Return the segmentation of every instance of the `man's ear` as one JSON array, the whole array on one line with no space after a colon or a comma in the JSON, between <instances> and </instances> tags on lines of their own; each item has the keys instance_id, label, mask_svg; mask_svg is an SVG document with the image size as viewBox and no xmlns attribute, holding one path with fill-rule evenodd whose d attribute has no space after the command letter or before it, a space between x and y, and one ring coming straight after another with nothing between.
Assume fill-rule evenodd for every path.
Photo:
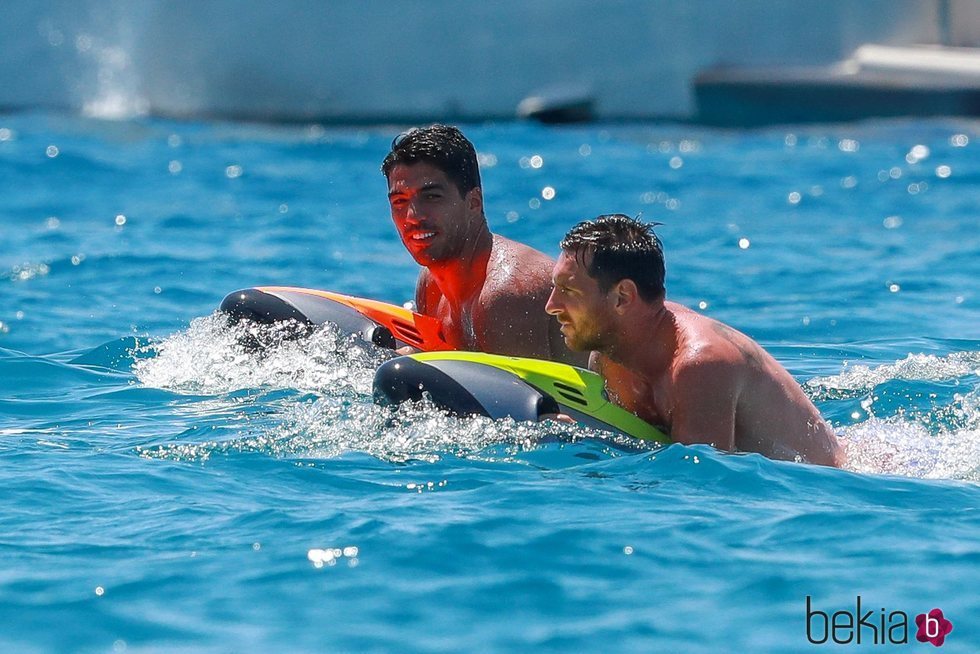
<instances>
[{"instance_id":1,"label":"man's ear","mask_svg":"<svg viewBox=\"0 0 980 654\"><path fill-rule=\"evenodd\" d=\"M615 284L611 290L614 302L614 308L618 313L622 314L631 307L639 299L638 288L633 280L627 278L621 280Z\"/></svg>"},{"instance_id":2,"label":"man's ear","mask_svg":"<svg viewBox=\"0 0 980 654\"><path fill-rule=\"evenodd\" d=\"M475 187L466 193L465 199L468 209L483 214L484 210L483 202L482 189L479 187Z\"/></svg>"}]
</instances>

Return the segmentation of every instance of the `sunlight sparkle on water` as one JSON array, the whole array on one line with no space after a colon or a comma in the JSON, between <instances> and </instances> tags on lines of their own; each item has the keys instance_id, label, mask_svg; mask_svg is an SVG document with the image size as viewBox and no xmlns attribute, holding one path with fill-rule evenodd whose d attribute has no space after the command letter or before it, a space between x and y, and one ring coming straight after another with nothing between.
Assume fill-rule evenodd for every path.
<instances>
[{"instance_id":1,"label":"sunlight sparkle on water","mask_svg":"<svg viewBox=\"0 0 980 654\"><path fill-rule=\"evenodd\" d=\"M325 566L331 567L335 566L340 559L346 558L349 567L356 567L359 563L358 559L359 549L357 546L347 546L343 548L312 548L307 551L307 559L312 563L315 568L319 569Z\"/></svg>"},{"instance_id":2,"label":"sunlight sparkle on water","mask_svg":"<svg viewBox=\"0 0 980 654\"><path fill-rule=\"evenodd\" d=\"M519 164L522 169L532 168L533 169L538 169L542 168L544 161L543 156L536 154L529 157L523 157L519 160Z\"/></svg>"},{"instance_id":3,"label":"sunlight sparkle on water","mask_svg":"<svg viewBox=\"0 0 980 654\"><path fill-rule=\"evenodd\" d=\"M905 157L907 163L911 164L915 164L929 157L930 153L930 150L927 146L919 144L912 147Z\"/></svg>"},{"instance_id":4,"label":"sunlight sparkle on water","mask_svg":"<svg viewBox=\"0 0 980 654\"><path fill-rule=\"evenodd\" d=\"M701 145L699 141L691 139L682 139L678 146L679 151L683 153L691 153L700 151Z\"/></svg>"}]
</instances>

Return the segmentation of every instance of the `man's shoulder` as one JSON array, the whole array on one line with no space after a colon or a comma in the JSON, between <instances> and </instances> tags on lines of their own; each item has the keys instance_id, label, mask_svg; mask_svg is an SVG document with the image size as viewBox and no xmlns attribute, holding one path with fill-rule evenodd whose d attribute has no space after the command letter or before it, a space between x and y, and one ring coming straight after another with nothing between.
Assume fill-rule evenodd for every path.
<instances>
[{"instance_id":1,"label":"man's shoulder","mask_svg":"<svg viewBox=\"0 0 980 654\"><path fill-rule=\"evenodd\" d=\"M552 282L551 277L554 261L544 254L528 246L496 235L493 259L490 263L485 288L488 296L486 300L497 299L515 300L528 297L539 298L550 293Z\"/></svg>"},{"instance_id":2,"label":"man's shoulder","mask_svg":"<svg viewBox=\"0 0 980 654\"><path fill-rule=\"evenodd\" d=\"M485 311L491 311L502 310L533 314L540 312L542 318L548 317L543 308L550 292L550 281L535 278L527 276L515 276L511 272L497 276L489 276L480 295L480 303Z\"/></svg>"},{"instance_id":3,"label":"man's shoulder","mask_svg":"<svg viewBox=\"0 0 980 654\"><path fill-rule=\"evenodd\" d=\"M697 314L686 329L671 366L670 376L675 386L699 394L709 389L713 392L729 392L723 390L741 387L746 370L747 351L738 338L734 338L730 332L738 334L720 322Z\"/></svg>"},{"instance_id":4,"label":"man's shoulder","mask_svg":"<svg viewBox=\"0 0 980 654\"><path fill-rule=\"evenodd\" d=\"M493 234L495 253L499 256L505 256L509 258L516 258L519 263L526 264L530 264L543 267L547 267L549 271L556 261L544 253L528 245L502 236L498 234Z\"/></svg>"},{"instance_id":5,"label":"man's shoulder","mask_svg":"<svg viewBox=\"0 0 980 654\"><path fill-rule=\"evenodd\" d=\"M679 342L680 340L679 356L690 363L717 361L737 356L747 343L753 343L750 339L739 331L720 321L704 315L677 304L680 310L672 308L678 328Z\"/></svg>"},{"instance_id":6,"label":"man's shoulder","mask_svg":"<svg viewBox=\"0 0 980 654\"><path fill-rule=\"evenodd\" d=\"M698 324L697 328L689 328L682 338L673 360L671 368L673 377L699 378L704 375L714 375L737 368L742 358L742 354L737 346L725 334L722 323L711 321Z\"/></svg>"}]
</instances>

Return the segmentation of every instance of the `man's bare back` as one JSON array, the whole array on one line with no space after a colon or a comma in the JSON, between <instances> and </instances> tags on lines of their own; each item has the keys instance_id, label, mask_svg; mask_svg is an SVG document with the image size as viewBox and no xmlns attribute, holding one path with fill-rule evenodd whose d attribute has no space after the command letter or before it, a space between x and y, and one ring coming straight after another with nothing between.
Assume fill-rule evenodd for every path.
<instances>
[{"instance_id":1,"label":"man's bare back","mask_svg":"<svg viewBox=\"0 0 980 654\"><path fill-rule=\"evenodd\" d=\"M667 316L664 325L673 332L671 340L673 352L666 367L632 371L598 353L593 355L592 366L606 378L607 390L616 401L649 422L662 426L676 443L709 443L721 449L758 452L775 459L797 459L825 465L841 465L842 455L836 437L796 381L773 357L747 336L725 325L673 302L665 302Z\"/></svg>"}]
</instances>

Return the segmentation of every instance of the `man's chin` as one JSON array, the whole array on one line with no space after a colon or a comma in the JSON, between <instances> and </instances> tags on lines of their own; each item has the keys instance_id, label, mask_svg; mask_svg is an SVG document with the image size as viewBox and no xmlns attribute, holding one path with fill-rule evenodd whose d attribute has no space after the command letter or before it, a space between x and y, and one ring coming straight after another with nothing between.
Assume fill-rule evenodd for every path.
<instances>
[{"instance_id":1,"label":"man's chin","mask_svg":"<svg viewBox=\"0 0 980 654\"><path fill-rule=\"evenodd\" d=\"M566 347L571 351L575 352L579 352L591 350L592 348L582 343L578 340L573 337L563 335L563 339Z\"/></svg>"},{"instance_id":2,"label":"man's chin","mask_svg":"<svg viewBox=\"0 0 980 654\"><path fill-rule=\"evenodd\" d=\"M600 350L602 345L599 339L595 338L585 338L577 337L574 333L567 335L563 333L563 340L568 350L575 352L588 352Z\"/></svg>"},{"instance_id":3,"label":"man's chin","mask_svg":"<svg viewBox=\"0 0 980 654\"><path fill-rule=\"evenodd\" d=\"M407 247L409 253L416 262L418 264L424 267L427 267L439 261L438 257L433 257L428 247L422 248L415 248Z\"/></svg>"}]
</instances>

